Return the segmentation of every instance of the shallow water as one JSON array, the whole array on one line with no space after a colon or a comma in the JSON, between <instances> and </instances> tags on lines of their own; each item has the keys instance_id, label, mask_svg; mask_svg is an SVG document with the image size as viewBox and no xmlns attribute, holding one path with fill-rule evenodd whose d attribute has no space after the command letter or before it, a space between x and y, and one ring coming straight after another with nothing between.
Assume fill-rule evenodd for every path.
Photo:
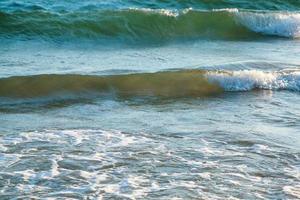
<instances>
[{"instance_id":1,"label":"shallow water","mask_svg":"<svg viewBox=\"0 0 300 200\"><path fill-rule=\"evenodd\" d=\"M0 1L0 199L300 199L300 94L300 79L299 56L300 52L298 3L294 1L265 1L255 4L249 1L138 1L87 1L80 3L72 1L27 1L22 2Z\"/></svg>"}]
</instances>

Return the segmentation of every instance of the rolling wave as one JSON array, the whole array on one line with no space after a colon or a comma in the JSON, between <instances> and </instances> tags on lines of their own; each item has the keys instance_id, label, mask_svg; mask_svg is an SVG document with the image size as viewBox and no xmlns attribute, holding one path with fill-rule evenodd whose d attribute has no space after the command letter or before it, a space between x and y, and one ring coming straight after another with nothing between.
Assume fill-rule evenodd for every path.
<instances>
[{"instance_id":1,"label":"rolling wave","mask_svg":"<svg viewBox=\"0 0 300 200\"><path fill-rule=\"evenodd\" d=\"M33 76L13 77L0 79L0 97L25 98L40 97L58 94L68 95L69 94L91 92L114 94L120 96L151 96L174 97L197 96L209 96L221 92L221 88L214 84L209 83L203 75L203 71L197 70L193 70L191 71L179 71L169 72L147 73L121 75L101 76L77 75L39 75Z\"/></svg>"},{"instance_id":2,"label":"rolling wave","mask_svg":"<svg viewBox=\"0 0 300 200\"><path fill-rule=\"evenodd\" d=\"M183 38L200 38L223 39L254 39L266 36L275 36L291 38L296 38L300 37L300 13L294 12L285 12L255 11L232 9L223 9L206 11L189 9L179 10L155 9L123 9L119 10L97 10L83 11L61 12L52 12L44 10L19 11L7 12L0 11L0 36L5 37L17 36L46 38L85 38L89 39L106 38L116 38L134 41L164 41Z\"/></svg>"},{"instance_id":3,"label":"rolling wave","mask_svg":"<svg viewBox=\"0 0 300 200\"><path fill-rule=\"evenodd\" d=\"M0 97L19 98L30 98L48 96L58 94L66 95L67 94L77 94L89 92L104 93L114 94L118 96L149 96L174 97L201 97L219 94L223 92L238 91L249 91L257 89L270 90L279 90L300 91L300 70L285 70L269 72L258 70L222 71L202 70L182 70L180 71L168 71L153 73L142 73L122 75L99 76L81 75L41 75L12 77L0 79Z\"/></svg>"},{"instance_id":4,"label":"rolling wave","mask_svg":"<svg viewBox=\"0 0 300 200\"><path fill-rule=\"evenodd\" d=\"M228 0L150 0L152 1L146 0L111 0L93 1L95 0L75 1L71 0L65 1L53 0L49 1L41 0L12 1L7 1L3 0L5 1L0 1L0 9L9 10L49 10L56 11L63 10L61 11L70 10L80 10L103 9L121 9L134 8L169 9L184 9L189 8L207 10L213 9L236 8L242 9L263 10L278 10L276 11L284 10L295 11L299 10L300 6L300 2L296 0L255 0L255 4L252 0L242 0L238 1Z\"/></svg>"}]
</instances>

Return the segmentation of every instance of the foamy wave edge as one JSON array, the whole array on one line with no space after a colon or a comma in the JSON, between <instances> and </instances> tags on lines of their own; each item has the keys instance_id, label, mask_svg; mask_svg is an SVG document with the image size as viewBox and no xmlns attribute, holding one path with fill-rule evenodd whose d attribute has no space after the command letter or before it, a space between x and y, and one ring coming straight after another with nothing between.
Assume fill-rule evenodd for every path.
<instances>
[{"instance_id":1,"label":"foamy wave edge","mask_svg":"<svg viewBox=\"0 0 300 200\"><path fill-rule=\"evenodd\" d=\"M241 70L237 71L210 71L206 72L206 76L209 81L213 83L217 84L221 87L226 91L248 91L256 89L275 90L281 90L300 91L300 70L285 70L270 72L258 70Z\"/></svg>"},{"instance_id":2,"label":"foamy wave edge","mask_svg":"<svg viewBox=\"0 0 300 200\"><path fill-rule=\"evenodd\" d=\"M242 11L234 10L234 14L238 22L249 29L257 33L261 33L261 34L278 36L292 38L300 38L300 12L256 12Z\"/></svg>"}]
</instances>

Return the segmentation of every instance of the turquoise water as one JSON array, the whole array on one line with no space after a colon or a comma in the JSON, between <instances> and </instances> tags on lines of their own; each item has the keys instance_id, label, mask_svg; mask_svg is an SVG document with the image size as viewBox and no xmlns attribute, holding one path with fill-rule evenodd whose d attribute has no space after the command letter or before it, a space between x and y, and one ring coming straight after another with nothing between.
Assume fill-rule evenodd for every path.
<instances>
[{"instance_id":1,"label":"turquoise water","mask_svg":"<svg viewBox=\"0 0 300 200\"><path fill-rule=\"evenodd\" d=\"M300 193L300 67L299 63L300 47L300 2L291 0L253 1L214 0L142 1L59 1L27 0L22 1L2 0L0 4L0 199L300 199Z\"/></svg>"}]
</instances>

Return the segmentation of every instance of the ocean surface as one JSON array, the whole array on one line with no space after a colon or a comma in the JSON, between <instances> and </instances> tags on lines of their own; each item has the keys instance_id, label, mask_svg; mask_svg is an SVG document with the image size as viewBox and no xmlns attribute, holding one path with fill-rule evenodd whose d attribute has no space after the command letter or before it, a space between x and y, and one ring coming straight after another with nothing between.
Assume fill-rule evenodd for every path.
<instances>
[{"instance_id":1,"label":"ocean surface","mask_svg":"<svg viewBox=\"0 0 300 200\"><path fill-rule=\"evenodd\" d=\"M234 200L239 199L300 199L300 1L296 0L104 0L87 0L83 1L67 0L0 0L0 199L174 199Z\"/></svg>"}]
</instances>

